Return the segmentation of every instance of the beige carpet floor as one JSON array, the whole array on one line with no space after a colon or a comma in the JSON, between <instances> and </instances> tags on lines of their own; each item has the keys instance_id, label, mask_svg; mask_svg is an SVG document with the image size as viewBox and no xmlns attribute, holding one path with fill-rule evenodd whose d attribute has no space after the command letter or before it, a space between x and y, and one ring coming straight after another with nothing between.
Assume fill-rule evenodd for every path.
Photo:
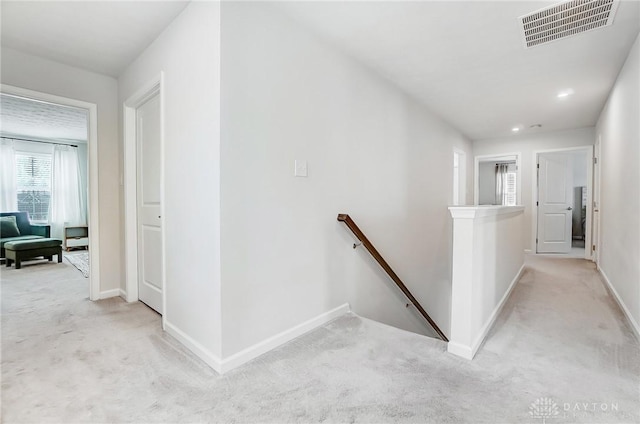
<instances>
[{"instance_id":1,"label":"beige carpet floor","mask_svg":"<svg viewBox=\"0 0 640 424\"><path fill-rule=\"evenodd\" d=\"M2 423L138 422L307 423L325 422L542 423L594 423L628 423L640 421L640 346L590 263L583 260L529 257L527 269L481 350L472 362L447 354L444 343L348 314L221 377L161 331L159 316L140 303L128 304L118 298L95 302L87 301L87 280L69 264L26 264L22 270L2 269Z\"/></svg>"}]
</instances>

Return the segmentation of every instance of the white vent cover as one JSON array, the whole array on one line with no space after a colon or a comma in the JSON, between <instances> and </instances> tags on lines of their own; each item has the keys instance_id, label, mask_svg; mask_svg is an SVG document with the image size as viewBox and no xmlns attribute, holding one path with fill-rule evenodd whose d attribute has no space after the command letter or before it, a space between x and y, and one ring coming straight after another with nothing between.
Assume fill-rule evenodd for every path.
<instances>
[{"instance_id":1,"label":"white vent cover","mask_svg":"<svg viewBox=\"0 0 640 424\"><path fill-rule=\"evenodd\" d=\"M529 48L564 38L612 24L619 0L570 0L537 11L519 18L524 32L524 41L526 48Z\"/></svg>"}]
</instances>

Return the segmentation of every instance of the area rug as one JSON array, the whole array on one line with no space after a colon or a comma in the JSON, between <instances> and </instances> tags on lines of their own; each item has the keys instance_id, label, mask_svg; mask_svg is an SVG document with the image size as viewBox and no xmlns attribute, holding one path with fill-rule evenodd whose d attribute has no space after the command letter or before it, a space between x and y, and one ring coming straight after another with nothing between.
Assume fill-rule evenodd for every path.
<instances>
[{"instance_id":1,"label":"area rug","mask_svg":"<svg viewBox=\"0 0 640 424\"><path fill-rule=\"evenodd\" d=\"M85 278L89 278L89 255L88 250L84 252L80 252L71 254L64 254L64 258L81 272Z\"/></svg>"}]
</instances>

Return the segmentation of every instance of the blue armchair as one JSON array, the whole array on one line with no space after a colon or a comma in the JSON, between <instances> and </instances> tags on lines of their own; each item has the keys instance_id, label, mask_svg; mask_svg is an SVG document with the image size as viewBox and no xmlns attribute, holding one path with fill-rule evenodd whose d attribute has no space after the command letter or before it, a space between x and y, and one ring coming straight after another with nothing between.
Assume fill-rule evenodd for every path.
<instances>
[{"instance_id":1,"label":"blue armchair","mask_svg":"<svg viewBox=\"0 0 640 424\"><path fill-rule=\"evenodd\" d=\"M5 253L4 244L7 242L33 239L44 238L50 238L50 226L45 224L33 224L31 223L27 212L0 212L0 217L9 216L16 216L16 224L20 234L16 236L6 237L4 234L0 234L0 257L5 259Z\"/></svg>"}]
</instances>

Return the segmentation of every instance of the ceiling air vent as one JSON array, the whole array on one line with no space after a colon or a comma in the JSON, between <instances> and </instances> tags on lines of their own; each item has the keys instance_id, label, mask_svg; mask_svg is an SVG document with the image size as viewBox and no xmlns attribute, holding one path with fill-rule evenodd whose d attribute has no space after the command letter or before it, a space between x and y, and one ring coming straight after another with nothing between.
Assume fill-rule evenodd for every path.
<instances>
[{"instance_id":1,"label":"ceiling air vent","mask_svg":"<svg viewBox=\"0 0 640 424\"><path fill-rule=\"evenodd\" d=\"M537 11L519 18L524 32L524 40L526 48L529 48L602 27L608 26L612 24L617 6L619 0L573 0L564 2Z\"/></svg>"}]
</instances>

